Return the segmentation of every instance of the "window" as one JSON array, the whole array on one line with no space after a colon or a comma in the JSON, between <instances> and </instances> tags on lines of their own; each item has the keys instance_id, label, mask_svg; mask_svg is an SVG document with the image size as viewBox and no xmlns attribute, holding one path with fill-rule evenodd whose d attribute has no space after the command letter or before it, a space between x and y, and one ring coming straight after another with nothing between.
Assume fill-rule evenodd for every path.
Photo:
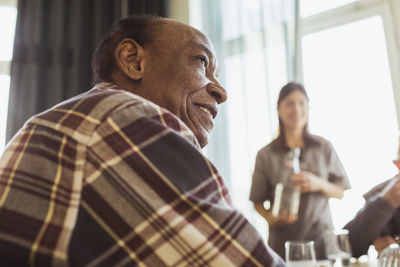
<instances>
[{"instance_id":1,"label":"window","mask_svg":"<svg viewBox=\"0 0 400 267\"><path fill-rule=\"evenodd\" d=\"M306 17L338 7L348 4L353 3L359 1L357 0L331 0L327 1L315 0L300 0L300 13L302 17Z\"/></svg>"},{"instance_id":2,"label":"window","mask_svg":"<svg viewBox=\"0 0 400 267\"><path fill-rule=\"evenodd\" d=\"M276 135L277 129L276 99L280 88L289 80L303 79L311 100L310 127L313 132L327 138L333 143L347 170L353 189L349 190L342 201L332 201L332 210L335 227L341 228L363 204L361 195L378 182L395 174L391 161L395 151L400 120L400 52L400 31L400 0L299 0L301 17L301 32L296 34L293 26L295 1L259 0L250 1L236 0L191 0L195 5L190 16L197 19L192 24L201 29L214 43L221 68L221 82L228 90L229 101L224 106L211 138L212 143L207 148L208 156L228 181L234 204L242 211L261 233L265 232L265 223L255 213L248 198L256 152ZM294 61L294 51L300 51ZM299 38L298 47L292 43ZM299 67L295 72L293 66ZM199 15L199 9L204 11Z\"/></svg>"},{"instance_id":3,"label":"window","mask_svg":"<svg viewBox=\"0 0 400 267\"><path fill-rule=\"evenodd\" d=\"M0 0L0 31L2 35L2 40L0 43L0 152L3 151L5 145L6 125L7 120L8 100L10 84L10 63L12 56L14 36L16 19L17 11L16 5L16 1L8 1Z\"/></svg>"},{"instance_id":4,"label":"window","mask_svg":"<svg viewBox=\"0 0 400 267\"><path fill-rule=\"evenodd\" d=\"M0 153L3 151L5 144L6 127L7 115L8 105L8 101L10 82L10 76L8 75L0 74L0 143Z\"/></svg>"},{"instance_id":5,"label":"window","mask_svg":"<svg viewBox=\"0 0 400 267\"><path fill-rule=\"evenodd\" d=\"M216 49L217 56L221 70L221 77L220 81L227 90L229 100L222 107L214 129L210 138L211 142L207 147L207 155L215 165L224 178L228 185L234 205L242 211L245 215L261 233L265 238L267 228L264 220L257 214L249 200L249 196L253 170L257 151L267 144L276 134L278 123L276 111L276 102L279 90L288 80L292 72L289 58L294 54L291 48L295 46L289 42L294 39L293 26L295 18L294 1L258 0L203 0L190 2L197 4L194 10L199 10L198 5L203 12L201 16L193 15L198 19L192 25L197 26L210 38Z\"/></svg>"},{"instance_id":6,"label":"window","mask_svg":"<svg viewBox=\"0 0 400 267\"><path fill-rule=\"evenodd\" d=\"M326 138L332 142L340 157L348 174L352 187L345 195L344 199L331 201L331 209L335 227L340 228L354 216L364 203L362 195L378 183L390 178L397 174L392 162L395 156L398 135L400 103L395 101L400 92L399 83L397 79L399 58L394 48L396 44L395 25L390 1L365 1L361 0L345 7L326 12L322 15L316 14L313 19L304 18L303 23L302 56L305 87L308 91L311 99L310 114L310 127L313 132ZM323 25L317 29L314 25ZM339 3L343 1L331 1Z\"/></svg>"}]
</instances>

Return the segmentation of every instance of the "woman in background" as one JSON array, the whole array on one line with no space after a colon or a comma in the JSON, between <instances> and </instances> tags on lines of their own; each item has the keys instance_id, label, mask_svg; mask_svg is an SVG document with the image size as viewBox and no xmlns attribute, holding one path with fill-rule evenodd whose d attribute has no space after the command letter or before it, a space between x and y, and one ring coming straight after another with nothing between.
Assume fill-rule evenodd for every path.
<instances>
[{"instance_id":1,"label":"woman in background","mask_svg":"<svg viewBox=\"0 0 400 267\"><path fill-rule=\"evenodd\" d=\"M285 255L284 243L288 240L314 240L317 259L326 259L329 249L334 247L333 228L328 199L332 197L341 199L345 190L350 187L344 168L330 142L321 137L310 134L308 128L309 99L303 85L296 83L289 83L281 89L277 103L277 107L279 118L279 136L259 151L256 160L251 189L250 198L259 214L267 220L269 227L269 244L283 259ZM282 182L290 169L290 183L300 189L301 193L299 210L297 215L288 214L277 216L272 216L272 208L275 185ZM301 148L300 163L300 173L293 174L288 156L294 148ZM271 202L271 209L266 209L263 204L266 200Z\"/></svg>"}]
</instances>

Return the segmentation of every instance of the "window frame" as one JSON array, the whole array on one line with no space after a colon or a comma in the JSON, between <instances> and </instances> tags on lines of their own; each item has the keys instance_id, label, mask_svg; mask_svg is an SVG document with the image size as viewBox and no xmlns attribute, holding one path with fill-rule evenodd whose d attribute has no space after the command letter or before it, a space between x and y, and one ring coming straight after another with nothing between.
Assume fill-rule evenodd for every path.
<instances>
[{"instance_id":1,"label":"window frame","mask_svg":"<svg viewBox=\"0 0 400 267\"><path fill-rule=\"evenodd\" d=\"M298 80L304 81L302 65L302 52L301 41L304 36L313 33L353 22L373 16L379 16L382 18L387 49L388 59L390 70L395 104L398 130L400 127L400 76L397 74L400 73L400 1L394 0L358 0L360 1L345 5L307 17L300 18L300 39L297 44L298 48L297 58L297 66ZM296 0L301 3L302 0Z\"/></svg>"}]
</instances>

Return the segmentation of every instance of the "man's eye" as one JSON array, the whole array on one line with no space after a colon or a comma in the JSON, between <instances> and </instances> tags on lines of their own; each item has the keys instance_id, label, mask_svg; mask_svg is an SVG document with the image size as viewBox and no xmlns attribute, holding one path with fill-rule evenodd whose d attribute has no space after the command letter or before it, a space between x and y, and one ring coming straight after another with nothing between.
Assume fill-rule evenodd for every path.
<instances>
[{"instance_id":1,"label":"man's eye","mask_svg":"<svg viewBox=\"0 0 400 267\"><path fill-rule=\"evenodd\" d=\"M202 64L204 68L207 68L207 63L206 59L202 58L198 58L198 61L199 59Z\"/></svg>"}]
</instances>

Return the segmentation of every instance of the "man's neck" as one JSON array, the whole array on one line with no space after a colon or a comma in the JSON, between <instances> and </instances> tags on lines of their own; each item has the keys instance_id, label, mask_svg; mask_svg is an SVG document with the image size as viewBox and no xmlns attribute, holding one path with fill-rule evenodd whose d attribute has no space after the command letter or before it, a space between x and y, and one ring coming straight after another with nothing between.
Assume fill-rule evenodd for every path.
<instances>
[{"instance_id":1,"label":"man's neck","mask_svg":"<svg viewBox=\"0 0 400 267\"><path fill-rule=\"evenodd\" d=\"M120 71L114 71L111 75L112 83L113 83L118 86L118 88L128 91L132 93L136 93L134 88L134 84L126 78L126 76Z\"/></svg>"}]
</instances>

